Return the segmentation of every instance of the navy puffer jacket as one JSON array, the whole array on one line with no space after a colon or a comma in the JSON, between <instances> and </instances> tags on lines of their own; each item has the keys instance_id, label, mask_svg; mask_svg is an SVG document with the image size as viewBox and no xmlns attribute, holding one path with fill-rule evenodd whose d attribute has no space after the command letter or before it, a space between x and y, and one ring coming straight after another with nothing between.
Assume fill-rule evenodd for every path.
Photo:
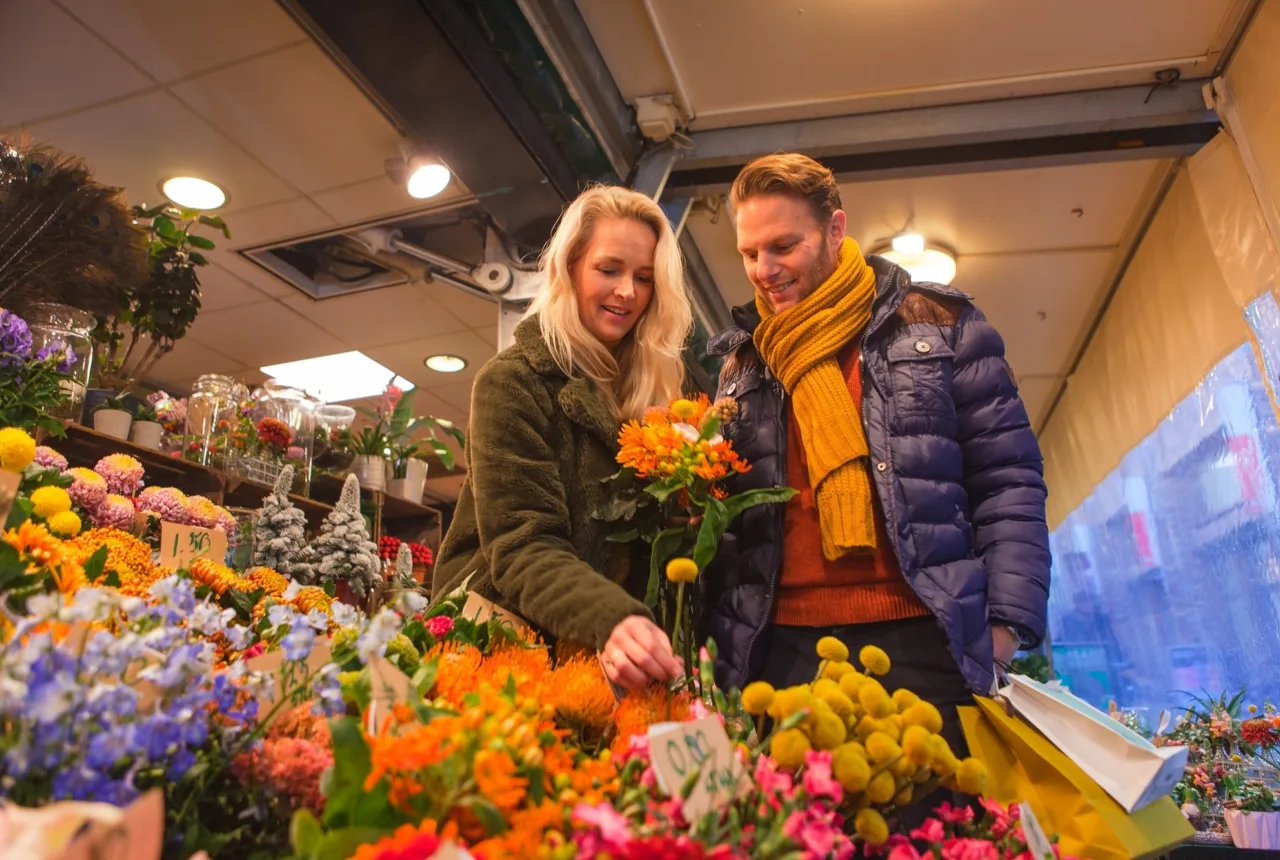
<instances>
[{"instance_id":1,"label":"navy puffer jacket","mask_svg":"<svg viewBox=\"0 0 1280 860\"><path fill-rule=\"evenodd\" d=\"M904 270L875 255L868 258L877 275L877 295L870 323L862 335L863 415L875 484L901 571L945 632L958 665L974 692L989 693L994 677L991 624L1012 625L1032 646L1044 638L1050 561L1041 453L1004 352L1003 340L965 294L946 286L912 283ZM780 568L784 505L750 508L732 527L706 577L704 623L720 648L716 676L722 686L741 687L761 668ZM717 395L737 398L740 412L724 431L753 469L731 482L730 491L786 485L787 399L781 384L762 363L750 340L760 317L752 304L733 309L734 326L711 340L709 353L728 356Z\"/></svg>"}]
</instances>

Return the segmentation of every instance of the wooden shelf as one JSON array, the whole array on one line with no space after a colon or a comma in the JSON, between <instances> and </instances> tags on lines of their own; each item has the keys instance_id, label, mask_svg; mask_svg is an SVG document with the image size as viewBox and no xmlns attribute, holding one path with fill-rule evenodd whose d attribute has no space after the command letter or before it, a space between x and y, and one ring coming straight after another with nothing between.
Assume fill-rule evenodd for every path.
<instances>
[{"instance_id":1,"label":"wooden shelf","mask_svg":"<svg viewBox=\"0 0 1280 860\"><path fill-rule=\"evenodd\" d=\"M65 438L46 440L67 459L70 465L92 468L101 458L113 453L123 453L134 457L145 467L148 485L173 486L185 493L204 495L219 503L225 482L222 473L204 466L120 439L77 424L67 424Z\"/></svg>"}]
</instances>

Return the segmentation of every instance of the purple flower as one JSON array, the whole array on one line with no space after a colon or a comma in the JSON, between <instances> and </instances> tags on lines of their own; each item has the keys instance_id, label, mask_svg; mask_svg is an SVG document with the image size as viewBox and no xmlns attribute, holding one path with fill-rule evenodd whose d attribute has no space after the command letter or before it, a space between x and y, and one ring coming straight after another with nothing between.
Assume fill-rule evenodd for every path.
<instances>
[{"instance_id":1,"label":"purple flower","mask_svg":"<svg viewBox=\"0 0 1280 860\"><path fill-rule=\"evenodd\" d=\"M77 361L77 357L73 349L67 344L58 340L54 340L41 347L35 357L35 361L57 360L57 372L61 374L68 374Z\"/></svg>"},{"instance_id":2,"label":"purple flower","mask_svg":"<svg viewBox=\"0 0 1280 860\"><path fill-rule=\"evenodd\" d=\"M30 357L32 344L32 334L26 322L11 311L0 309L0 367L24 364Z\"/></svg>"}]
</instances>

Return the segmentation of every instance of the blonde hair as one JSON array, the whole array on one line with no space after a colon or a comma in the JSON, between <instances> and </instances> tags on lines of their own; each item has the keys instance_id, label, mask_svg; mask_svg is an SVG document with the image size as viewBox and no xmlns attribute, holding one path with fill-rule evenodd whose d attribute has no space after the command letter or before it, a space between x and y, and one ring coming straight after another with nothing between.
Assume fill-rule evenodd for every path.
<instances>
[{"instance_id":1,"label":"blonde hair","mask_svg":"<svg viewBox=\"0 0 1280 860\"><path fill-rule=\"evenodd\" d=\"M784 194L802 198L809 204L819 224L827 224L835 211L843 208L838 187L832 171L813 159L798 153L778 153L755 159L741 170L731 187L730 204L735 209L746 200L759 195Z\"/></svg>"},{"instance_id":2,"label":"blonde hair","mask_svg":"<svg viewBox=\"0 0 1280 860\"><path fill-rule=\"evenodd\" d=\"M676 237L665 213L654 200L638 192L615 186L595 186L582 193L563 211L555 231L540 260L540 272L546 281L529 310L538 316L542 336L559 367L570 376L580 373L594 380L610 400L618 419L640 418L650 406L667 403L681 394L685 371L682 353L692 322L692 310L685 283L683 264ZM590 242L596 225L606 218L631 218L651 228L657 239L653 265L655 287L649 304L634 328L613 353L583 326L571 272Z\"/></svg>"}]
</instances>

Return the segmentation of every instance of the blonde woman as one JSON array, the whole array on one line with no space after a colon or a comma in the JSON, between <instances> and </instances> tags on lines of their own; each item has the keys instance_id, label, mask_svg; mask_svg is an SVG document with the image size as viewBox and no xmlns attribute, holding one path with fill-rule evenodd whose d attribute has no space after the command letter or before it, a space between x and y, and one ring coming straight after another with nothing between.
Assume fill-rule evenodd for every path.
<instances>
[{"instance_id":1,"label":"blonde woman","mask_svg":"<svg viewBox=\"0 0 1280 860\"><path fill-rule=\"evenodd\" d=\"M433 593L440 597L463 585L528 621L548 637L597 649L610 681L629 690L674 677L682 668L667 638L636 595L647 571L631 571L627 549L605 541L607 530L592 516L602 500L602 480L615 472L619 424L679 395L684 377L681 353L692 319L676 237L664 213L652 199L628 189L602 186L585 191L566 209L540 263L545 283L528 316L516 329L515 343L484 366L474 382L467 455L468 474L433 577Z\"/></svg>"}]
</instances>

